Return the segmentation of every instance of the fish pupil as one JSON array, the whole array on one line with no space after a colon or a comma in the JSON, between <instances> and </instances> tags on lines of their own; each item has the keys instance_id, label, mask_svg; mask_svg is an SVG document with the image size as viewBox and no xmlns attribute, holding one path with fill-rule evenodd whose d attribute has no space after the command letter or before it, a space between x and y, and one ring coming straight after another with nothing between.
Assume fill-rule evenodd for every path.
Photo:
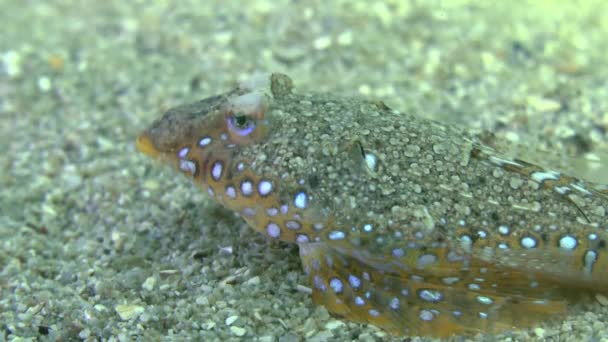
<instances>
[{"instance_id":1,"label":"fish pupil","mask_svg":"<svg viewBox=\"0 0 608 342\"><path fill-rule=\"evenodd\" d=\"M247 116L243 115L235 115L234 118L234 122L236 127L240 129L246 128L248 126L249 120Z\"/></svg>"}]
</instances>

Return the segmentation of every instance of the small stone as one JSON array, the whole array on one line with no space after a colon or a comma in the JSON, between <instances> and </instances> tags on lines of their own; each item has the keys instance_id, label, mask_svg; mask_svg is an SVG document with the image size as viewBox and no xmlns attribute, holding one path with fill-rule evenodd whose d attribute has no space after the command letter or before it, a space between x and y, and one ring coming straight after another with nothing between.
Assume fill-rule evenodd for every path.
<instances>
[{"instance_id":1,"label":"small stone","mask_svg":"<svg viewBox=\"0 0 608 342\"><path fill-rule=\"evenodd\" d=\"M157 190L160 186L159 182L156 181L151 179L152 180L148 180L144 181L143 186L146 189L152 191Z\"/></svg>"},{"instance_id":2,"label":"small stone","mask_svg":"<svg viewBox=\"0 0 608 342\"><path fill-rule=\"evenodd\" d=\"M55 217L57 216L57 212L52 206L45 204L43 204L41 208L44 214L48 215L50 217Z\"/></svg>"},{"instance_id":3,"label":"small stone","mask_svg":"<svg viewBox=\"0 0 608 342\"><path fill-rule=\"evenodd\" d=\"M289 332L279 337L278 342L297 342L301 340L301 336L297 335L296 334L292 332Z\"/></svg>"},{"instance_id":4,"label":"small stone","mask_svg":"<svg viewBox=\"0 0 608 342\"><path fill-rule=\"evenodd\" d=\"M493 53L487 52L482 52L481 55L481 60L485 70L492 71L498 71L501 69L502 65L501 61L498 59L496 57Z\"/></svg>"},{"instance_id":5,"label":"small stone","mask_svg":"<svg viewBox=\"0 0 608 342\"><path fill-rule=\"evenodd\" d=\"M251 8L247 8L254 12L256 12L261 16L265 15L269 13L275 9L277 5L272 1L260 0L261 1L256 1L251 3Z\"/></svg>"},{"instance_id":6,"label":"small stone","mask_svg":"<svg viewBox=\"0 0 608 342\"><path fill-rule=\"evenodd\" d=\"M546 331L544 330L546 329L540 328L535 328L534 331L534 333L537 337L542 338L544 337Z\"/></svg>"},{"instance_id":7,"label":"small stone","mask_svg":"<svg viewBox=\"0 0 608 342\"><path fill-rule=\"evenodd\" d=\"M220 32L216 33L213 37L215 41L216 42L220 45L225 45L229 44L232 39L233 39L234 35L232 32L228 31L223 31L225 32Z\"/></svg>"},{"instance_id":8,"label":"small stone","mask_svg":"<svg viewBox=\"0 0 608 342\"><path fill-rule=\"evenodd\" d=\"M231 333L238 337L241 337L245 335L247 331L244 328L236 326L231 326L230 329Z\"/></svg>"},{"instance_id":9,"label":"small stone","mask_svg":"<svg viewBox=\"0 0 608 342\"><path fill-rule=\"evenodd\" d=\"M324 50L331 46L332 42L331 37L329 36L322 36L318 38L313 42L313 44L314 48L318 50Z\"/></svg>"},{"instance_id":10,"label":"small stone","mask_svg":"<svg viewBox=\"0 0 608 342\"><path fill-rule=\"evenodd\" d=\"M328 341L334 339L333 333L331 331L325 330L319 332L309 339L312 341Z\"/></svg>"},{"instance_id":11,"label":"small stone","mask_svg":"<svg viewBox=\"0 0 608 342\"><path fill-rule=\"evenodd\" d=\"M259 285L261 281L260 280L259 276L255 276L255 277L248 279L245 283L246 285L255 286Z\"/></svg>"},{"instance_id":12,"label":"small stone","mask_svg":"<svg viewBox=\"0 0 608 342\"><path fill-rule=\"evenodd\" d=\"M115 250L118 251L122 251L126 242L124 234L121 233L114 230L111 234L111 239L114 244Z\"/></svg>"},{"instance_id":13,"label":"small stone","mask_svg":"<svg viewBox=\"0 0 608 342\"><path fill-rule=\"evenodd\" d=\"M605 125L608 125L608 112L607 112L603 114L601 118L600 122Z\"/></svg>"},{"instance_id":14,"label":"small stone","mask_svg":"<svg viewBox=\"0 0 608 342\"><path fill-rule=\"evenodd\" d=\"M536 335L538 337L543 338L545 335L545 331L546 333L545 329L541 328L535 328L534 331L534 335Z\"/></svg>"},{"instance_id":15,"label":"small stone","mask_svg":"<svg viewBox=\"0 0 608 342\"><path fill-rule=\"evenodd\" d=\"M509 181L510 187L513 189L518 189L523 185L523 181L521 178L515 177L511 177Z\"/></svg>"},{"instance_id":16,"label":"small stone","mask_svg":"<svg viewBox=\"0 0 608 342\"><path fill-rule=\"evenodd\" d=\"M505 135L505 139L509 140L508 141L516 143L520 142L520 138L518 133L509 131Z\"/></svg>"},{"instance_id":17,"label":"small stone","mask_svg":"<svg viewBox=\"0 0 608 342\"><path fill-rule=\"evenodd\" d=\"M166 269L168 270L163 270L159 271L159 274L161 278L165 278L179 273L177 270L171 269Z\"/></svg>"},{"instance_id":18,"label":"small stone","mask_svg":"<svg viewBox=\"0 0 608 342\"><path fill-rule=\"evenodd\" d=\"M62 175L61 173L62 186L66 189L70 190L74 190L82 185L83 179L79 172L79 171L75 165L66 165L64 168Z\"/></svg>"},{"instance_id":19,"label":"small stone","mask_svg":"<svg viewBox=\"0 0 608 342\"><path fill-rule=\"evenodd\" d=\"M52 84L51 80L47 77L43 76L38 79L38 88L43 92L47 92L52 89Z\"/></svg>"},{"instance_id":20,"label":"small stone","mask_svg":"<svg viewBox=\"0 0 608 342\"><path fill-rule=\"evenodd\" d=\"M353 40L353 36L352 31L347 30L347 31L342 32L337 38L337 41L338 45L347 46L351 45Z\"/></svg>"},{"instance_id":21,"label":"small stone","mask_svg":"<svg viewBox=\"0 0 608 342\"><path fill-rule=\"evenodd\" d=\"M605 330L605 324L603 322L599 321L595 321L594 323L593 321L592 329L595 331L601 331Z\"/></svg>"},{"instance_id":22,"label":"small stone","mask_svg":"<svg viewBox=\"0 0 608 342\"><path fill-rule=\"evenodd\" d=\"M358 91L360 94L365 95L369 95L372 91L371 87L369 85L363 84L359 86Z\"/></svg>"},{"instance_id":23,"label":"small stone","mask_svg":"<svg viewBox=\"0 0 608 342\"><path fill-rule=\"evenodd\" d=\"M214 328L215 328L216 324L214 321L210 320L208 320L201 325L202 329L206 330L210 330Z\"/></svg>"},{"instance_id":24,"label":"small stone","mask_svg":"<svg viewBox=\"0 0 608 342\"><path fill-rule=\"evenodd\" d=\"M363 333L358 336L358 340L361 341L375 341L375 340L372 335L368 332L364 332L366 333Z\"/></svg>"},{"instance_id":25,"label":"small stone","mask_svg":"<svg viewBox=\"0 0 608 342\"><path fill-rule=\"evenodd\" d=\"M148 277L144 282L142 285L142 287L144 290L151 291L154 289L156 280L154 277Z\"/></svg>"},{"instance_id":26,"label":"small stone","mask_svg":"<svg viewBox=\"0 0 608 342\"><path fill-rule=\"evenodd\" d=\"M334 330L341 327L345 326L345 323L339 320L333 320L326 323L325 328L329 330Z\"/></svg>"},{"instance_id":27,"label":"small stone","mask_svg":"<svg viewBox=\"0 0 608 342\"><path fill-rule=\"evenodd\" d=\"M22 61L21 55L15 51L12 50L0 55L0 59L3 63L6 74L10 77L16 77L20 75L22 71L21 65Z\"/></svg>"},{"instance_id":28,"label":"small stone","mask_svg":"<svg viewBox=\"0 0 608 342\"><path fill-rule=\"evenodd\" d=\"M108 311L107 307L103 306L105 305L100 304L96 304L95 306L94 304L94 309L99 312L104 312Z\"/></svg>"},{"instance_id":29,"label":"small stone","mask_svg":"<svg viewBox=\"0 0 608 342\"><path fill-rule=\"evenodd\" d=\"M239 316L235 315L231 316L230 316L225 320L225 324L229 326L233 324L237 319L238 321Z\"/></svg>"},{"instance_id":30,"label":"small stone","mask_svg":"<svg viewBox=\"0 0 608 342\"><path fill-rule=\"evenodd\" d=\"M110 139L106 138L102 136L98 136L96 139L97 146L99 147L100 151L110 151L114 149L115 147L115 142Z\"/></svg>"},{"instance_id":31,"label":"small stone","mask_svg":"<svg viewBox=\"0 0 608 342\"><path fill-rule=\"evenodd\" d=\"M445 145L440 143L435 143L437 144L433 144L432 148L435 153L439 154L444 152L446 148L445 149Z\"/></svg>"},{"instance_id":32,"label":"small stone","mask_svg":"<svg viewBox=\"0 0 608 342\"><path fill-rule=\"evenodd\" d=\"M219 247L219 252L222 254L227 255L231 255L233 252L233 247L231 246L220 247L222 246Z\"/></svg>"},{"instance_id":33,"label":"small stone","mask_svg":"<svg viewBox=\"0 0 608 342\"><path fill-rule=\"evenodd\" d=\"M296 285L296 290L300 292L308 294L312 294L312 289L309 287L299 284Z\"/></svg>"},{"instance_id":34,"label":"small stone","mask_svg":"<svg viewBox=\"0 0 608 342\"><path fill-rule=\"evenodd\" d=\"M305 320L302 330L308 332L306 333L307 337L309 337L313 335L317 332L317 324L316 320L311 317L310 317Z\"/></svg>"},{"instance_id":35,"label":"small stone","mask_svg":"<svg viewBox=\"0 0 608 342\"><path fill-rule=\"evenodd\" d=\"M130 320L137 317L142 314L145 310L143 306L126 304L116 305L115 310L121 319L125 321Z\"/></svg>"},{"instance_id":36,"label":"small stone","mask_svg":"<svg viewBox=\"0 0 608 342\"><path fill-rule=\"evenodd\" d=\"M195 299L195 303L199 305L208 306L210 304L209 299L205 296L200 296Z\"/></svg>"},{"instance_id":37,"label":"small stone","mask_svg":"<svg viewBox=\"0 0 608 342\"><path fill-rule=\"evenodd\" d=\"M389 5L384 2L380 1L376 1L367 6L367 13L372 16L376 17L381 21L383 25L387 26L391 25L395 17L394 10Z\"/></svg>"},{"instance_id":38,"label":"small stone","mask_svg":"<svg viewBox=\"0 0 608 342\"><path fill-rule=\"evenodd\" d=\"M605 296L601 294L596 294L596 300L603 306L608 306L608 298Z\"/></svg>"},{"instance_id":39,"label":"small stone","mask_svg":"<svg viewBox=\"0 0 608 342\"><path fill-rule=\"evenodd\" d=\"M89 329L84 329L80 331L78 335L81 339L85 340L90 336L91 332Z\"/></svg>"},{"instance_id":40,"label":"small stone","mask_svg":"<svg viewBox=\"0 0 608 342\"><path fill-rule=\"evenodd\" d=\"M557 101L550 99L545 98L538 96L529 96L527 99L527 103L530 108L536 112L544 113L547 112L553 112L558 110L561 108L561 104Z\"/></svg>"}]
</instances>

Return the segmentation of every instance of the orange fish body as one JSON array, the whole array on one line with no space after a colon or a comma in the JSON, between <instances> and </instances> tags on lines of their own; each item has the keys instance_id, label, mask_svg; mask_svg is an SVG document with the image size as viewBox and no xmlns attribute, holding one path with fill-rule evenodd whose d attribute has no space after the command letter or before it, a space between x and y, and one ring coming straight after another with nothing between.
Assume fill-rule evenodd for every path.
<instances>
[{"instance_id":1,"label":"orange fish body","mask_svg":"<svg viewBox=\"0 0 608 342\"><path fill-rule=\"evenodd\" d=\"M218 202L241 215L252 228L273 239L296 243L299 247L303 266L310 279L314 301L327 307L330 312L351 320L373 324L395 334L440 336L501 331L515 327L523 327L566 310L566 294L573 290L606 291L608 283L606 244L608 237L608 188L510 157L466 130L392 110L382 103L322 94L299 94L293 91L292 80L283 74L272 74L268 79L241 85L226 93L169 110L137 139L137 148L145 154L166 160L201 186Z\"/></svg>"}]
</instances>

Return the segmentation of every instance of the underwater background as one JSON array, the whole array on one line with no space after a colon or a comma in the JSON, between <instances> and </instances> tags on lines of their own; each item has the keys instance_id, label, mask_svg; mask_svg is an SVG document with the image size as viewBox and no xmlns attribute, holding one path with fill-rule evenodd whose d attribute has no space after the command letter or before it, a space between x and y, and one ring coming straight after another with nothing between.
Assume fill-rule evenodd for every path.
<instances>
[{"instance_id":1,"label":"underwater background","mask_svg":"<svg viewBox=\"0 0 608 342\"><path fill-rule=\"evenodd\" d=\"M267 241L232 214L211 203L200 190L172 170L155 166L134 150L135 136L165 109L225 91L252 74L271 70L290 74L298 89L379 99L401 111L494 133L501 139L547 153L528 152L541 163L557 164L584 178L606 183L608 140L608 2L602 1L277 1L80 1L2 1L0 17L0 204L0 340L254 340L263 341L388 340L392 337L377 328L341 321L312 304L295 246ZM495 336L481 335L472 340L608 341L608 299L591 296L571 309L568 316L528 329Z\"/></svg>"}]
</instances>

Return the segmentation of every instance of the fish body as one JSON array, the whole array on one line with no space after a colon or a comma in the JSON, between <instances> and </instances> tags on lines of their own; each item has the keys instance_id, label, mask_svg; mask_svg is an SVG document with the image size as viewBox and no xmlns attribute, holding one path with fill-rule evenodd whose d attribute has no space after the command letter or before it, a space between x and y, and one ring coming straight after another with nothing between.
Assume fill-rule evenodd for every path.
<instances>
[{"instance_id":1,"label":"fish body","mask_svg":"<svg viewBox=\"0 0 608 342\"><path fill-rule=\"evenodd\" d=\"M381 102L323 94L301 94L294 91L292 80L284 74L273 74L268 77L241 84L228 92L169 110L138 137L137 146L145 154L165 160L197 183L215 200L243 217L251 227L272 239L296 243L313 291L313 300L335 314L354 321L370 323L398 335L446 336L484 331L493 332L525 326L565 311L567 294L574 291L606 291L608 283L606 244L608 237L608 189L604 187L506 155L495 144L461 128L393 110Z\"/></svg>"}]
</instances>

